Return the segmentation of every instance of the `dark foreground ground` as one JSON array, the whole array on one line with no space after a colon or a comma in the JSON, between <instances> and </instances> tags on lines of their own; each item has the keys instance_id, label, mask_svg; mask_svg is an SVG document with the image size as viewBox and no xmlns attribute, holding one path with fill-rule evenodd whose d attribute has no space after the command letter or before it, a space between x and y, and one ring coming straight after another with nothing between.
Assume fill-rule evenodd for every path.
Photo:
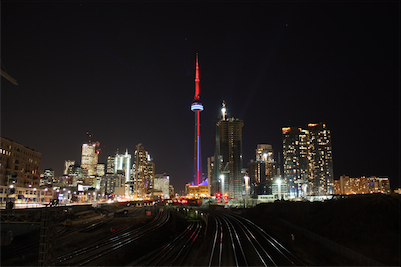
<instances>
[{"instance_id":1,"label":"dark foreground ground","mask_svg":"<svg viewBox=\"0 0 401 267\"><path fill-rule=\"evenodd\" d=\"M283 219L335 242L387 266L400 266L400 199L400 195L359 195L322 202L297 202L283 201L260 205L246 211L243 215L255 221L271 230L273 234L285 244L307 259L310 265L353 265L358 264L341 257L333 257L327 249L317 246L309 239L285 225L278 219ZM295 237L293 241L291 237L292 233Z\"/></svg>"},{"instance_id":2,"label":"dark foreground ground","mask_svg":"<svg viewBox=\"0 0 401 267\"><path fill-rule=\"evenodd\" d=\"M144 226L152 221L159 207L152 207L148 209L143 208L137 212L123 204L111 204L105 208L92 210L84 216L78 216L71 217L72 223L68 230L73 231L72 233L64 236L57 235L58 237L54 243L53 256L57 256L80 248L84 246L90 246L93 242L110 235L113 229L118 233L130 226L134 229ZM187 224L186 220L172 212L170 221L161 228L149 234L145 238L137 240L130 245L122 248L111 256L95 264L97 266L126 266L131 262L169 242L185 229ZM11 245L7 246L1 248L1 266L38 266L39 240L39 231L35 231L27 234L15 237ZM130 210L127 217L118 217L113 219L107 223L93 230L82 232L73 230L84 228L83 225L88 225L99 220L101 214L106 214L109 212L113 212L124 209ZM31 245L19 253L19 250L28 244ZM152 215L148 216L145 210L152 210ZM64 227L59 223L56 229L60 230Z\"/></svg>"},{"instance_id":3,"label":"dark foreground ground","mask_svg":"<svg viewBox=\"0 0 401 267\"><path fill-rule=\"evenodd\" d=\"M301 258L307 266L361 266L358 262L339 256L283 223L282 219L317 234L366 256L387 266L400 266L400 195L366 195L364 196L356 196L323 202L291 202L283 201L259 205L254 208L241 211L242 215L250 219L262 227L270 234L277 238L282 244ZM107 266L125 266L135 259L157 248L161 243L165 244L184 230L187 224L186 218L174 215L169 223L160 231L155 232L147 238L146 242L140 241L134 243L128 248L122 251L110 262L105 261L98 265ZM104 226L92 232L81 233L70 240L64 240L55 248L60 254L65 247L71 248L78 244L82 246L85 241L90 242L89 236L103 236L113 228L124 227L133 223L137 228L147 223L152 219L143 213L136 213L129 217L116 218ZM38 247L32 248L27 252L14 256L8 255L21 246L39 239L39 231L28 235L16 237L12 245L1 249L2 266L37 266L38 252ZM198 243L194 245L193 259L201 259L206 252L203 245L205 240L201 236ZM76 218L73 222L73 227L83 221L88 218ZM110 206L110 212L122 208ZM106 212L97 210L95 214ZM195 261L192 266L200 266Z\"/></svg>"}]
</instances>

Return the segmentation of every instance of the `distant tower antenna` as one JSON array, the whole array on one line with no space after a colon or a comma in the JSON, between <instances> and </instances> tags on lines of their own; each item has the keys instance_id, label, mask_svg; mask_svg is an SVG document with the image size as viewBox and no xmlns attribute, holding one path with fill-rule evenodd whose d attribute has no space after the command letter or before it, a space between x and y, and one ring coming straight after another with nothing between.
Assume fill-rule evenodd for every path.
<instances>
[{"instance_id":1,"label":"distant tower antenna","mask_svg":"<svg viewBox=\"0 0 401 267\"><path fill-rule=\"evenodd\" d=\"M87 133L88 139L88 143L91 144L91 139L92 135L88 132Z\"/></svg>"}]
</instances>

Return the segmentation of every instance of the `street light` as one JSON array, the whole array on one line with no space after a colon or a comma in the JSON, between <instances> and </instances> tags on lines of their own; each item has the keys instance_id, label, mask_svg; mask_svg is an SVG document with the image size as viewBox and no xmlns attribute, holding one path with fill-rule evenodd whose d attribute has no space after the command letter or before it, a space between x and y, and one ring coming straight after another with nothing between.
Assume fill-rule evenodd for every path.
<instances>
[{"instance_id":1,"label":"street light","mask_svg":"<svg viewBox=\"0 0 401 267\"><path fill-rule=\"evenodd\" d=\"M247 175L244 176L245 184L245 201L247 202L248 197L249 191L248 193L249 188L248 190L249 186L249 176ZM246 207L247 205L247 204L246 202Z\"/></svg>"},{"instance_id":2,"label":"street light","mask_svg":"<svg viewBox=\"0 0 401 267\"><path fill-rule=\"evenodd\" d=\"M224 176L222 173L220 176L221 186L222 190L221 191L222 195L224 195Z\"/></svg>"},{"instance_id":3,"label":"street light","mask_svg":"<svg viewBox=\"0 0 401 267\"><path fill-rule=\"evenodd\" d=\"M281 198L281 179L279 179L277 180L278 190L278 195L280 201Z\"/></svg>"}]
</instances>

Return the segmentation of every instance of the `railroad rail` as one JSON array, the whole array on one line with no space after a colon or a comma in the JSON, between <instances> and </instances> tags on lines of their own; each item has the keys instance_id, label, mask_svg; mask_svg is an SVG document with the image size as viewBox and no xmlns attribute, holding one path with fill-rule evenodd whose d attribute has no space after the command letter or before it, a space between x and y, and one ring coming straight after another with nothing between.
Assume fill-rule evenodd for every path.
<instances>
[{"instance_id":1,"label":"railroad rail","mask_svg":"<svg viewBox=\"0 0 401 267\"><path fill-rule=\"evenodd\" d=\"M133 230L126 231L122 233L116 233L113 237L109 237L98 240L90 245L59 256L54 261L55 265L72 265L76 266L91 265L96 265L95 262L100 260L115 251L124 247L154 231L167 223L170 217L170 212L168 211L160 211L155 217L153 221L146 225Z\"/></svg>"}]
</instances>

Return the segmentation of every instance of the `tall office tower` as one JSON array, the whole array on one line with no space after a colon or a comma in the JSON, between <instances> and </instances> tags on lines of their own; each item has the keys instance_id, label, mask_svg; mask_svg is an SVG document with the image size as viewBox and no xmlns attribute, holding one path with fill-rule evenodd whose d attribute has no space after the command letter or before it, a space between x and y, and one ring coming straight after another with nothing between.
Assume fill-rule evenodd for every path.
<instances>
[{"instance_id":1,"label":"tall office tower","mask_svg":"<svg viewBox=\"0 0 401 267\"><path fill-rule=\"evenodd\" d=\"M65 160L64 166L64 170L63 175L68 175L69 173L68 174L70 167L70 166L74 166L75 165L75 161L71 160Z\"/></svg>"},{"instance_id":2,"label":"tall office tower","mask_svg":"<svg viewBox=\"0 0 401 267\"><path fill-rule=\"evenodd\" d=\"M266 162L265 171L265 179L271 181L272 181L274 176L276 176L276 163L274 158L274 154L272 146L268 144L259 144L257 145L256 154L256 161Z\"/></svg>"},{"instance_id":3,"label":"tall office tower","mask_svg":"<svg viewBox=\"0 0 401 267\"><path fill-rule=\"evenodd\" d=\"M109 155L107 159L106 175L107 174L114 174L115 172L115 157L110 155Z\"/></svg>"},{"instance_id":4,"label":"tall office tower","mask_svg":"<svg viewBox=\"0 0 401 267\"><path fill-rule=\"evenodd\" d=\"M78 165L70 165L67 172L68 179L70 182L72 186L77 186L78 182L79 183L83 184L85 182L85 178L89 175L87 175L88 171L87 169L83 169Z\"/></svg>"},{"instance_id":5,"label":"tall office tower","mask_svg":"<svg viewBox=\"0 0 401 267\"><path fill-rule=\"evenodd\" d=\"M250 189L251 189L249 193L252 195L262 195L267 194L266 192L266 188L268 188L266 176L266 163L265 161L257 160L258 161L251 160L247 165L249 180L250 178Z\"/></svg>"},{"instance_id":6,"label":"tall office tower","mask_svg":"<svg viewBox=\"0 0 401 267\"><path fill-rule=\"evenodd\" d=\"M164 199L169 199L170 197L170 192L169 194L170 186L170 178L167 174L163 173L165 174L155 174L154 183L154 191L158 191L162 193L163 200Z\"/></svg>"},{"instance_id":7,"label":"tall office tower","mask_svg":"<svg viewBox=\"0 0 401 267\"><path fill-rule=\"evenodd\" d=\"M276 163L274 159L274 153L271 145L267 144L258 144L256 151L256 161L252 160L248 165L248 172L251 184L251 192L258 195L271 194L273 179L276 175Z\"/></svg>"},{"instance_id":8,"label":"tall office tower","mask_svg":"<svg viewBox=\"0 0 401 267\"><path fill-rule=\"evenodd\" d=\"M210 189L209 195L215 195L217 191L218 192L221 191L219 183L219 178L217 175L216 168L218 168L219 167L214 165L219 165L219 160L217 161L215 161L215 157L213 156L210 157L208 157L208 161L207 165L208 169L208 176L207 174L208 179L209 191Z\"/></svg>"},{"instance_id":9,"label":"tall office tower","mask_svg":"<svg viewBox=\"0 0 401 267\"><path fill-rule=\"evenodd\" d=\"M106 196L111 196L109 195L115 192L115 185L118 179L117 175L111 173L107 173L102 177L101 182L101 192Z\"/></svg>"},{"instance_id":10,"label":"tall office tower","mask_svg":"<svg viewBox=\"0 0 401 267\"><path fill-rule=\"evenodd\" d=\"M248 164L248 174L250 178L251 184L255 183L258 184L264 183L266 180L266 162L257 160L258 161L251 160Z\"/></svg>"},{"instance_id":11,"label":"tall office tower","mask_svg":"<svg viewBox=\"0 0 401 267\"><path fill-rule=\"evenodd\" d=\"M288 183L290 197L299 197L307 195L328 195L334 193L331 140L330 132L322 122L318 124L308 124L308 130L295 127L287 127L283 128L283 140L284 176Z\"/></svg>"},{"instance_id":12,"label":"tall office tower","mask_svg":"<svg viewBox=\"0 0 401 267\"><path fill-rule=\"evenodd\" d=\"M97 176L100 177L104 176L105 174L105 164L103 163L98 163L97 166Z\"/></svg>"},{"instance_id":13,"label":"tall office tower","mask_svg":"<svg viewBox=\"0 0 401 267\"><path fill-rule=\"evenodd\" d=\"M154 180L155 170L155 164L151 161L151 157L141 144L136 145L135 158L135 166L133 182L133 194L135 199L143 199L147 197L152 195L153 191Z\"/></svg>"},{"instance_id":14,"label":"tall office tower","mask_svg":"<svg viewBox=\"0 0 401 267\"><path fill-rule=\"evenodd\" d=\"M287 182L289 189L289 193L290 197L301 197L306 195L308 190L310 190L310 180L310 167L308 159L309 141L309 132L300 128L294 127L286 127L282 128L283 136L283 152L284 178Z\"/></svg>"},{"instance_id":15,"label":"tall office tower","mask_svg":"<svg viewBox=\"0 0 401 267\"><path fill-rule=\"evenodd\" d=\"M89 170L88 171L88 176L91 176L96 175L98 159L98 153L99 153L96 149L97 143L93 143L89 142L82 145L82 147L81 168Z\"/></svg>"},{"instance_id":16,"label":"tall office tower","mask_svg":"<svg viewBox=\"0 0 401 267\"><path fill-rule=\"evenodd\" d=\"M215 168L216 172L215 177L220 179L221 192L223 194L227 194L231 198L238 198L242 196L244 181L242 170L242 133L243 121L235 118L227 118L225 101L223 103L221 120L216 121L215 140L215 158L219 159L221 156L221 165L215 163Z\"/></svg>"},{"instance_id":17,"label":"tall office tower","mask_svg":"<svg viewBox=\"0 0 401 267\"><path fill-rule=\"evenodd\" d=\"M330 130L327 129L325 124L321 123L308 123L310 144L309 151L309 158L312 175L313 191L313 195L329 195L334 193L333 167L332 160L332 154L331 135Z\"/></svg>"},{"instance_id":18,"label":"tall office tower","mask_svg":"<svg viewBox=\"0 0 401 267\"><path fill-rule=\"evenodd\" d=\"M222 157L219 155L220 151L219 129L217 126L220 119L216 119L214 122L215 129L214 130L214 155L210 161L214 163L213 164L209 164L209 166L214 166L212 170L213 174L209 175L210 195L215 197L217 193L221 193L222 189L221 185L222 185L220 178L221 178L221 170L223 169L222 164Z\"/></svg>"},{"instance_id":19,"label":"tall office tower","mask_svg":"<svg viewBox=\"0 0 401 267\"><path fill-rule=\"evenodd\" d=\"M150 197L151 198L153 197L154 187L155 169L155 163L151 161L151 159L149 156L149 160L150 160L147 165L148 173L148 175L145 186L146 195Z\"/></svg>"},{"instance_id":20,"label":"tall office tower","mask_svg":"<svg viewBox=\"0 0 401 267\"><path fill-rule=\"evenodd\" d=\"M200 82L198 58L198 54L196 54L196 62L195 85L195 92L194 99L191 106L191 110L195 113L195 124L194 147L194 183L197 185L202 182L202 171L201 150L200 127L200 112L204 110L202 103L200 99L199 82Z\"/></svg>"},{"instance_id":21,"label":"tall office tower","mask_svg":"<svg viewBox=\"0 0 401 267\"><path fill-rule=\"evenodd\" d=\"M129 154L127 149L124 155L120 154L115 155L114 160L114 173L119 173L123 174L125 178L125 182L129 182L127 181L131 180L131 155Z\"/></svg>"}]
</instances>

